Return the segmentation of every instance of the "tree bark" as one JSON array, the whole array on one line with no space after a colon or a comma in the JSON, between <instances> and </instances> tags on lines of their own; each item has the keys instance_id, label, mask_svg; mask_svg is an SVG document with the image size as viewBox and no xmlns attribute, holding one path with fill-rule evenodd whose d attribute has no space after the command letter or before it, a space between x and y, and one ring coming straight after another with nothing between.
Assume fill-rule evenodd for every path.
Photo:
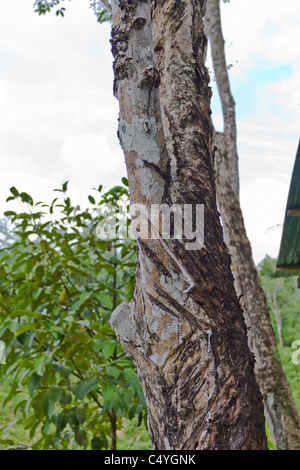
<instances>
[{"instance_id":1,"label":"tree bark","mask_svg":"<svg viewBox=\"0 0 300 470\"><path fill-rule=\"evenodd\" d=\"M249 330L249 342L250 350L254 352L256 361L255 366L256 377L263 395L267 420L274 435L278 449L285 449L294 450L300 448L300 434L299 415L279 359L275 335L271 323L265 295L253 260L251 246L247 236L239 200L237 180L238 170L238 162L236 138L236 124L234 100L231 93L224 49L224 41L221 26L219 0L209 0L206 15L206 31L210 41L214 72L222 104L224 123L224 133L215 133L215 144L218 149L216 153L217 197L218 207L220 211L224 230L225 240L233 260L233 273L236 283L236 290L240 297L246 323Z\"/></svg>"},{"instance_id":2,"label":"tree bark","mask_svg":"<svg viewBox=\"0 0 300 470\"><path fill-rule=\"evenodd\" d=\"M154 204L205 205L205 247L197 250L187 249L187 240L164 239L160 233L155 239L138 238L139 249L136 276L137 283L134 298L130 303L123 303L113 313L111 322L125 350L134 360L147 402L149 431L155 449L266 449L266 441L262 400L254 375L253 357L247 343L247 333L240 305L235 292L228 253L224 240L216 206L215 177L212 161L212 132L210 116L210 98L209 77L204 65L203 53L206 41L203 31L203 17L205 4L203 0L180 1L166 0L162 1L112 0L113 19L112 44L115 77L114 92L120 103L119 138L125 154L132 204L141 204L148 209Z\"/></svg>"},{"instance_id":3,"label":"tree bark","mask_svg":"<svg viewBox=\"0 0 300 470\"><path fill-rule=\"evenodd\" d=\"M283 347L282 330L282 325L281 310L278 304L277 299L277 293L280 289L281 279L276 279L276 285L273 292L271 297L271 291L264 289L267 299L269 303L270 307L274 314L276 322L276 327L280 346Z\"/></svg>"}]
</instances>

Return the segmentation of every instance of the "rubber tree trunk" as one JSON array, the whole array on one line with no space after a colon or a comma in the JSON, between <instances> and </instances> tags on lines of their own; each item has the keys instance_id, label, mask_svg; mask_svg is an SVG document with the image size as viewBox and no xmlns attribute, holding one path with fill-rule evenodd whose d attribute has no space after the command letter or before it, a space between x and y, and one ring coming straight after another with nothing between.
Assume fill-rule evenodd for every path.
<instances>
[{"instance_id":1,"label":"rubber tree trunk","mask_svg":"<svg viewBox=\"0 0 300 470\"><path fill-rule=\"evenodd\" d=\"M217 200L222 220L226 243L233 260L233 273L236 283L236 290L241 299L245 320L249 330L249 348L254 352L256 361L255 366L256 378L263 395L267 420L275 438L278 449L287 449L291 450L300 449L300 437L299 414L296 407L285 375L281 365L277 348L276 339L271 323L265 295L253 259L250 242L247 236L239 200L238 187L238 156L236 138L235 102L231 93L224 49L224 40L221 27L220 10L219 0L209 0L205 17L206 23L206 32L210 39L211 52L215 77L221 101L224 121L224 133L215 133L214 142L217 148L215 165L217 178Z\"/></svg>"},{"instance_id":2,"label":"rubber tree trunk","mask_svg":"<svg viewBox=\"0 0 300 470\"><path fill-rule=\"evenodd\" d=\"M186 239L165 239L162 233L155 232L156 238L140 237L134 299L129 303L124 302L113 313L111 322L125 350L134 360L147 402L149 432L155 449L266 449L266 441L262 400L254 375L253 357L247 343L247 332L239 302L235 293L228 252L224 242L216 205L215 178L212 161L212 132L210 116L210 98L209 77L204 65L203 51L206 43L203 28L204 0L179 1L167 0L162 1L112 0L113 17L112 50L115 58L114 67L115 78L114 91L120 105L119 136L125 156L131 195L131 204L140 204L148 210L154 204L171 206L175 204L180 206L204 204L205 247L193 250Z\"/></svg>"}]
</instances>

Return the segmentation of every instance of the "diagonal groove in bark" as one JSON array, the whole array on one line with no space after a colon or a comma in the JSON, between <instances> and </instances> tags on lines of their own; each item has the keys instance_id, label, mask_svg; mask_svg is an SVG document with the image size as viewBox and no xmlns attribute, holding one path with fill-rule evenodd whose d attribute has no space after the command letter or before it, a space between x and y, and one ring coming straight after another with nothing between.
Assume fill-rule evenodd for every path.
<instances>
[{"instance_id":1,"label":"diagonal groove in bark","mask_svg":"<svg viewBox=\"0 0 300 470\"><path fill-rule=\"evenodd\" d=\"M201 0L169 0L161 1L113 0L112 5L114 27L112 33L112 49L115 57L114 68L115 75L114 92L120 103L119 137L125 155L132 203L144 204L148 209L152 204L205 204L205 250L187 251L184 240L140 239L136 274L137 284L133 300L118 307L112 316L111 323L126 351L134 360L147 402L149 431L155 449L255 449L266 448L262 399L254 377L253 360L247 342L247 332L242 313L234 288L227 248L224 243L217 209L211 147L212 133L210 118L210 90L208 86L208 74L203 64L203 57L206 41L203 32L203 14L205 2ZM196 286L192 289L188 289L191 278ZM163 179L157 168L168 177ZM201 138L195 138L195 131Z\"/></svg>"},{"instance_id":2,"label":"diagonal groove in bark","mask_svg":"<svg viewBox=\"0 0 300 470\"><path fill-rule=\"evenodd\" d=\"M221 28L219 0L209 0L206 17L206 29L209 36L214 69L217 85L222 104L224 123L224 133L215 133L214 141L218 149L216 153L217 199L224 229L225 240L232 258L237 292L240 296L246 322L249 328L249 345L256 358L255 370L258 383L263 394L266 414L268 422L276 440L277 448L293 450L300 448L300 425L299 414L291 394L290 388L281 365L277 348L275 335L271 324L266 300L255 265L253 260L251 246L247 236L239 200L236 179L238 175L238 161L236 141L236 124L234 102L230 89L224 49L224 41Z\"/></svg>"}]
</instances>

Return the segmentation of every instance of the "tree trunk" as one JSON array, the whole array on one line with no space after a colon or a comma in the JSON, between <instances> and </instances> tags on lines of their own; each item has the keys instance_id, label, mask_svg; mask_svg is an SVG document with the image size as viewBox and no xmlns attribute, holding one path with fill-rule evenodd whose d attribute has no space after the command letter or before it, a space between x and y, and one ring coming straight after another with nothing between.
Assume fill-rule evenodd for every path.
<instances>
[{"instance_id":1,"label":"tree trunk","mask_svg":"<svg viewBox=\"0 0 300 470\"><path fill-rule=\"evenodd\" d=\"M221 26L219 0L209 0L206 15L206 28L210 41L214 72L222 104L224 123L224 133L215 133L215 143L218 149L216 153L217 199L224 229L225 240L233 260L233 273L236 283L236 290L241 299L245 320L249 330L249 348L254 352L256 361L255 366L256 377L263 395L267 420L274 435L278 449L287 449L291 450L300 448L300 436L299 415L279 359L275 335L271 323L265 295L253 260L251 246L246 232L238 195L238 186L236 180L238 163L236 139L236 125L234 100L231 94L224 49L224 42Z\"/></svg>"},{"instance_id":2,"label":"tree trunk","mask_svg":"<svg viewBox=\"0 0 300 470\"><path fill-rule=\"evenodd\" d=\"M281 282L280 284L281 279L276 279L276 285L273 292L271 297L271 291L264 289L266 294L267 299L269 303L270 307L274 314L276 322L276 327L280 346L283 347L282 330L282 325L281 310L278 304L277 299L277 292L279 291Z\"/></svg>"},{"instance_id":3,"label":"tree trunk","mask_svg":"<svg viewBox=\"0 0 300 470\"><path fill-rule=\"evenodd\" d=\"M212 163L209 77L203 63L203 52L206 42L203 31L203 17L205 2L201 0L180 1L166 0L162 1L112 0L113 17L112 50L115 58L114 67L115 78L114 91L120 105L119 136L125 156L131 195L131 204L140 204L148 210L154 204L172 206L205 204L205 248L192 250L186 239L165 239L160 231L151 239L140 234L136 277L137 283L134 298L130 303L123 303L113 313L111 322L125 350L134 360L147 402L149 431L155 449L266 449L266 441L262 400L254 375L253 357L247 343L247 333L240 305L235 293L227 248L224 243L215 196L215 177Z\"/></svg>"}]
</instances>

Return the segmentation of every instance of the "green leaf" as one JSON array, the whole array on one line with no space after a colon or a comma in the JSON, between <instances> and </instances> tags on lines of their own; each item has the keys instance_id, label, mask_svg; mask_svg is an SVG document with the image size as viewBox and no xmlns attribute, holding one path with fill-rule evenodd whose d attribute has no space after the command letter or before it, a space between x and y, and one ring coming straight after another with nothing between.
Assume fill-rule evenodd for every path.
<instances>
[{"instance_id":1,"label":"green leaf","mask_svg":"<svg viewBox=\"0 0 300 470\"><path fill-rule=\"evenodd\" d=\"M107 367L106 370L107 370L107 374L110 375L116 379L120 376L120 369L116 368L118 367L110 366L112 367Z\"/></svg>"},{"instance_id":2,"label":"green leaf","mask_svg":"<svg viewBox=\"0 0 300 470\"><path fill-rule=\"evenodd\" d=\"M76 385L74 392L74 394L77 399L81 400L91 391L98 385L100 381L97 377L93 376L91 376L84 380L83 380Z\"/></svg>"},{"instance_id":3,"label":"green leaf","mask_svg":"<svg viewBox=\"0 0 300 470\"><path fill-rule=\"evenodd\" d=\"M10 192L16 197L20 196L19 195L19 193L17 189L13 186L13 187L10 188Z\"/></svg>"},{"instance_id":4,"label":"green leaf","mask_svg":"<svg viewBox=\"0 0 300 470\"><path fill-rule=\"evenodd\" d=\"M27 325L22 325L18 328L17 329L15 333L16 338L17 337L26 332L34 330L34 328L32 324L25 324Z\"/></svg>"},{"instance_id":5,"label":"green leaf","mask_svg":"<svg viewBox=\"0 0 300 470\"><path fill-rule=\"evenodd\" d=\"M140 384L136 373L131 369L125 369L124 372L127 379L129 383L135 391L140 387Z\"/></svg>"},{"instance_id":6,"label":"green leaf","mask_svg":"<svg viewBox=\"0 0 300 470\"><path fill-rule=\"evenodd\" d=\"M113 309L113 303L111 298L108 294L100 293L99 293L98 292L97 297L104 306L111 310Z\"/></svg>"},{"instance_id":7,"label":"green leaf","mask_svg":"<svg viewBox=\"0 0 300 470\"><path fill-rule=\"evenodd\" d=\"M43 370L45 362L46 362L47 357L44 353L43 355L40 355L35 361L33 366L36 373L40 376L44 375L43 374L42 370Z\"/></svg>"},{"instance_id":8,"label":"green leaf","mask_svg":"<svg viewBox=\"0 0 300 470\"><path fill-rule=\"evenodd\" d=\"M11 318L17 318L25 316L32 317L37 317L41 314L39 313L28 310L22 309L15 309L11 314Z\"/></svg>"},{"instance_id":9,"label":"green leaf","mask_svg":"<svg viewBox=\"0 0 300 470\"><path fill-rule=\"evenodd\" d=\"M78 422L76 417L75 412L71 412L67 415L68 423L72 426L78 426L79 423Z\"/></svg>"},{"instance_id":10,"label":"green leaf","mask_svg":"<svg viewBox=\"0 0 300 470\"><path fill-rule=\"evenodd\" d=\"M113 397L115 389L115 386L111 383L107 382L103 384L102 389L102 394L105 401L110 402Z\"/></svg>"},{"instance_id":11,"label":"green leaf","mask_svg":"<svg viewBox=\"0 0 300 470\"><path fill-rule=\"evenodd\" d=\"M15 216L18 214L16 212L12 211L6 211L5 213L4 211L4 216L8 216L6 217L11 216Z\"/></svg>"},{"instance_id":12,"label":"green leaf","mask_svg":"<svg viewBox=\"0 0 300 470\"><path fill-rule=\"evenodd\" d=\"M41 240L40 243L41 248L44 254L47 255L48 255L49 247L49 243L47 241L43 240Z\"/></svg>"},{"instance_id":13,"label":"green leaf","mask_svg":"<svg viewBox=\"0 0 300 470\"><path fill-rule=\"evenodd\" d=\"M33 439L37 428L39 426L40 422L38 419L31 427L29 435L30 439Z\"/></svg>"},{"instance_id":14,"label":"green leaf","mask_svg":"<svg viewBox=\"0 0 300 470\"><path fill-rule=\"evenodd\" d=\"M58 301L60 302L58 303L63 305L67 303L68 299L69 299L68 294L65 288L63 288L59 296L59 297Z\"/></svg>"},{"instance_id":15,"label":"green leaf","mask_svg":"<svg viewBox=\"0 0 300 470\"><path fill-rule=\"evenodd\" d=\"M35 276L38 281L42 280L42 279L44 275L44 267L42 265L38 265L35 271Z\"/></svg>"},{"instance_id":16,"label":"green leaf","mask_svg":"<svg viewBox=\"0 0 300 470\"><path fill-rule=\"evenodd\" d=\"M23 425L24 429L28 429L32 427L32 426L36 421L36 416L34 415L29 417L23 421Z\"/></svg>"},{"instance_id":17,"label":"green leaf","mask_svg":"<svg viewBox=\"0 0 300 470\"><path fill-rule=\"evenodd\" d=\"M69 392L65 393L64 394L60 401L61 404L67 404L65 405L71 404L72 400L72 394Z\"/></svg>"},{"instance_id":18,"label":"green leaf","mask_svg":"<svg viewBox=\"0 0 300 470\"><path fill-rule=\"evenodd\" d=\"M131 369L125 369L124 372L127 379L129 383L133 389L137 394L141 402L144 406L146 406L144 397L139 380L137 375L135 371Z\"/></svg>"},{"instance_id":19,"label":"green leaf","mask_svg":"<svg viewBox=\"0 0 300 470\"><path fill-rule=\"evenodd\" d=\"M72 370L67 368L63 365L59 363L55 362L53 362L52 365L53 370L60 373L61 375L65 377L69 377L69 376L72 372Z\"/></svg>"},{"instance_id":20,"label":"green leaf","mask_svg":"<svg viewBox=\"0 0 300 470\"><path fill-rule=\"evenodd\" d=\"M41 288L35 289L31 292L31 295L33 299L37 300L41 295L43 291L43 290L42 286Z\"/></svg>"},{"instance_id":21,"label":"green leaf","mask_svg":"<svg viewBox=\"0 0 300 470\"><path fill-rule=\"evenodd\" d=\"M28 382L28 390L30 395L32 396L39 385L42 379L41 375L39 375L36 373L34 373L30 378Z\"/></svg>"},{"instance_id":22,"label":"green leaf","mask_svg":"<svg viewBox=\"0 0 300 470\"><path fill-rule=\"evenodd\" d=\"M92 442L92 450L100 450L107 447L107 443L106 439L105 439L98 437L93 437Z\"/></svg>"},{"instance_id":23,"label":"green leaf","mask_svg":"<svg viewBox=\"0 0 300 470\"><path fill-rule=\"evenodd\" d=\"M129 409L128 414L129 419L132 420L134 416L138 414L138 415L142 412L144 408L143 405L135 403L136 404L132 404Z\"/></svg>"},{"instance_id":24,"label":"green leaf","mask_svg":"<svg viewBox=\"0 0 300 470\"><path fill-rule=\"evenodd\" d=\"M53 413L55 407L55 403L50 399L50 393L48 392L46 392L43 397L42 401L42 405L45 416L49 419L50 419Z\"/></svg>"},{"instance_id":25,"label":"green leaf","mask_svg":"<svg viewBox=\"0 0 300 470\"><path fill-rule=\"evenodd\" d=\"M25 212L21 212L23 213L19 213L17 216L18 219L31 219L33 216L33 214L29 214Z\"/></svg>"},{"instance_id":26,"label":"green leaf","mask_svg":"<svg viewBox=\"0 0 300 470\"><path fill-rule=\"evenodd\" d=\"M102 351L103 355L106 360L110 358L114 353L116 345L115 342L106 340L108 341L104 341L101 350L102 348Z\"/></svg>"},{"instance_id":27,"label":"green leaf","mask_svg":"<svg viewBox=\"0 0 300 470\"><path fill-rule=\"evenodd\" d=\"M62 387L58 386L53 386L49 392L49 394L50 400L54 403L61 402L64 396L64 391Z\"/></svg>"},{"instance_id":28,"label":"green leaf","mask_svg":"<svg viewBox=\"0 0 300 470\"><path fill-rule=\"evenodd\" d=\"M77 407L75 413L75 415L77 419L79 424L81 424L85 422L87 416L86 409L83 407Z\"/></svg>"},{"instance_id":29,"label":"green leaf","mask_svg":"<svg viewBox=\"0 0 300 470\"><path fill-rule=\"evenodd\" d=\"M268 439L267 444L269 449L272 450L277 450L274 444L269 440Z\"/></svg>"},{"instance_id":30,"label":"green leaf","mask_svg":"<svg viewBox=\"0 0 300 470\"><path fill-rule=\"evenodd\" d=\"M83 445L85 442L87 438L87 434L85 430L81 429L75 434L75 438L76 442L80 445Z\"/></svg>"},{"instance_id":31,"label":"green leaf","mask_svg":"<svg viewBox=\"0 0 300 470\"><path fill-rule=\"evenodd\" d=\"M68 183L68 181L67 181L63 183L62 187L62 191L65 192L67 191Z\"/></svg>"},{"instance_id":32,"label":"green leaf","mask_svg":"<svg viewBox=\"0 0 300 470\"><path fill-rule=\"evenodd\" d=\"M24 202L28 203L32 205L33 204L33 200L31 196L24 192L22 192L21 194L20 192L20 197L22 201L23 202Z\"/></svg>"},{"instance_id":33,"label":"green leaf","mask_svg":"<svg viewBox=\"0 0 300 470\"><path fill-rule=\"evenodd\" d=\"M57 432L60 433L66 426L68 422L68 419L66 415L65 414L61 414L59 415L58 415L56 423L57 428Z\"/></svg>"},{"instance_id":34,"label":"green leaf","mask_svg":"<svg viewBox=\"0 0 300 470\"><path fill-rule=\"evenodd\" d=\"M94 204L96 203L95 199L90 195L89 194L88 198L91 203Z\"/></svg>"}]
</instances>

